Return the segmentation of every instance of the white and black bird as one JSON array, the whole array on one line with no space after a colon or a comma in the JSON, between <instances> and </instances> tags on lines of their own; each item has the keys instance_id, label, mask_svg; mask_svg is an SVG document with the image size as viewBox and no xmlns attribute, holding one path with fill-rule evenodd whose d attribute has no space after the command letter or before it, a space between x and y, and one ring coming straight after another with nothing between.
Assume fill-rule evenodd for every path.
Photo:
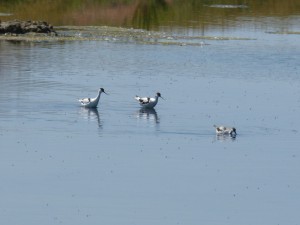
<instances>
[{"instance_id":1,"label":"white and black bird","mask_svg":"<svg viewBox=\"0 0 300 225\"><path fill-rule=\"evenodd\" d=\"M237 132L236 133L236 129L235 127L231 127L219 126L214 125L216 132L217 135L227 135L236 136Z\"/></svg>"},{"instance_id":2,"label":"white and black bird","mask_svg":"<svg viewBox=\"0 0 300 225\"><path fill-rule=\"evenodd\" d=\"M148 97L142 97L136 96L135 98L139 103L142 108L149 108L147 109L153 108L157 105L158 101L158 98L162 98L163 100L163 98L159 92L157 92L155 97L154 98Z\"/></svg>"},{"instance_id":3,"label":"white and black bird","mask_svg":"<svg viewBox=\"0 0 300 225\"><path fill-rule=\"evenodd\" d=\"M98 92L98 95L94 98L83 98L78 100L81 104L81 106L83 106L87 108L96 108L98 105L100 99L101 93L103 93L107 94L104 90L103 88L100 88Z\"/></svg>"}]
</instances>

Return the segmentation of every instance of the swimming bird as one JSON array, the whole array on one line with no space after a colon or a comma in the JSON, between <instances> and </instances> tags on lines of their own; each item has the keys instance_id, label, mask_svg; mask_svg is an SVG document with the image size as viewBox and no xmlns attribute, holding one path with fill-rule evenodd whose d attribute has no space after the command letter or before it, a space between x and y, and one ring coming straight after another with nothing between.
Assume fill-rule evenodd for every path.
<instances>
[{"instance_id":1,"label":"swimming bird","mask_svg":"<svg viewBox=\"0 0 300 225\"><path fill-rule=\"evenodd\" d=\"M142 108L154 108L158 102L158 98L162 98L163 100L163 98L159 92L157 92L155 97L154 98L146 97L142 97L136 96L135 98L139 103Z\"/></svg>"},{"instance_id":2,"label":"swimming bird","mask_svg":"<svg viewBox=\"0 0 300 225\"><path fill-rule=\"evenodd\" d=\"M81 106L83 106L87 108L96 108L100 99L100 96L102 92L106 94L107 94L104 90L103 88L100 88L98 92L98 93L97 97L93 98L85 98L77 100L81 103Z\"/></svg>"},{"instance_id":3,"label":"swimming bird","mask_svg":"<svg viewBox=\"0 0 300 225\"><path fill-rule=\"evenodd\" d=\"M214 125L214 126L216 130L216 134L221 135L227 135L236 136L237 132L236 134L236 128L232 127L218 126Z\"/></svg>"}]
</instances>

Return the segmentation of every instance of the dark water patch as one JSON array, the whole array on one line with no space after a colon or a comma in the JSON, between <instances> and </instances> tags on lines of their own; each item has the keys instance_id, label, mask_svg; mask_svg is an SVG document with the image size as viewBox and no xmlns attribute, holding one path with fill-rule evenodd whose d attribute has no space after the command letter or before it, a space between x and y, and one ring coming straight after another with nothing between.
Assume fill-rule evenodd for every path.
<instances>
[{"instance_id":1,"label":"dark water patch","mask_svg":"<svg viewBox=\"0 0 300 225\"><path fill-rule=\"evenodd\" d=\"M300 35L300 31L270 31L265 33L274 34L289 35Z\"/></svg>"}]
</instances>

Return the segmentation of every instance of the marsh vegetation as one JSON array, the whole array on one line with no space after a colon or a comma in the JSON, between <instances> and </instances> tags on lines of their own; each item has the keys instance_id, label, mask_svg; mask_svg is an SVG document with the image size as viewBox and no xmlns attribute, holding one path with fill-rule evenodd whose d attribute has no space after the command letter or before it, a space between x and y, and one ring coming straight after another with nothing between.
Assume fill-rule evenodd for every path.
<instances>
[{"instance_id":1,"label":"marsh vegetation","mask_svg":"<svg viewBox=\"0 0 300 225\"><path fill-rule=\"evenodd\" d=\"M0 17L3 20L15 18L22 20L42 20L47 21L55 26L70 25L80 26L91 25L97 26L101 25L129 27L147 29L158 29L163 26L174 27L184 27L202 29L206 29L212 26L230 27L235 23L246 22L259 22L259 18L270 17L275 17L284 20L288 16L297 15L300 11L300 2L297 0L288 0L284 1L276 0L211 0L116 0L112 1L108 0L92 0L88 1L82 0L55 0L51 1L45 0L0 0L0 11L4 16ZM264 26L264 24L257 23L256 26ZM280 22L278 26L283 25Z\"/></svg>"}]
</instances>

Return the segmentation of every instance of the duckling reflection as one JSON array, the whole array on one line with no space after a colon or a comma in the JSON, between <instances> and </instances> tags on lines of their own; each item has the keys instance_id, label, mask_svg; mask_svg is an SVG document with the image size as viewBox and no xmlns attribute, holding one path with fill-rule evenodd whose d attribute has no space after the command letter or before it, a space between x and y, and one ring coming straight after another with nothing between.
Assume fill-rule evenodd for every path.
<instances>
[{"instance_id":1,"label":"duckling reflection","mask_svg":"<svg viewBox=\"0 0 300 225\"><path fill-rule=\"evenodd\" d=\"M156 124L159 124L159 118L155 109L153 108L141 108L138 112L137 117L143 119L147 120L152 121Z\"/></svg>"},{"instance_id":2,"label":"duckling reflection","mask_svg":"<svg viewBox=\"0 0 300 225\"><path fill-rule=\"evenodd\" d=\"M224 135L216 134L213 140L213 142L219 141L221 142L232 141L232 142L236 141L236 135Z\"/></svg>"},{"instance_id":3,"label":"duckling reflection","mask_svg":"<svg viewBox=\"0 0 300 225\"><path fill-rule=\"evenodd\" d=\"M88 119L86 120L91 121L96 120L98 124L98 127L101 128L102 128L102 125L100 120L100 116L97 108L86 108L82 107L81 109L81 113L85 119Z\"/></svg>"}]
</instances>

